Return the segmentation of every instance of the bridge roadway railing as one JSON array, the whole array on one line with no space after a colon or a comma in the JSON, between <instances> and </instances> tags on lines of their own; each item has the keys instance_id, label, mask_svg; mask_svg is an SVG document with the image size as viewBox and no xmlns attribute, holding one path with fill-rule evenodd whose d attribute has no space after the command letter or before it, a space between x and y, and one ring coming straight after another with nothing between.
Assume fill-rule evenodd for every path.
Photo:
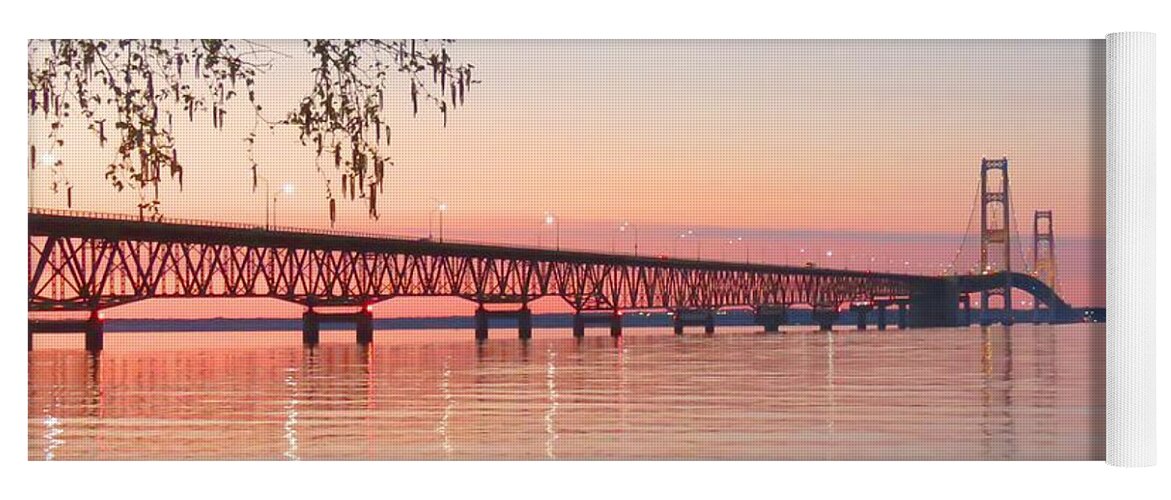
<instances>
[{"instance_id":1,"label":"bridge roadway railing","mask_svg":"<svg viewBox=\"0 0 1171 500\"><path fill-rule=\"evenodd\" d=\"M269 231L351 237L411 239L409 236L384 233L299 227L292 226L262 225L234 222L214 221L205 219L162 217L152 219L126 214L103 212L69 210L42 208L28 208L28 214L70 217L75 217L132 222L155 222L165 224L175 224L193 226ZM474 244L475 242L445 238L445 241L456 243Z\"/></svg>"},{"instance_id":2,"label":"bridge roadway railing","mask_svg":"<svg viewBox=\"0 0 1171 500\"><path fill-rule=\"evenodd\" d=\"M220 228L312 235L376 239L388 239L411 242L422 242L454 246L461 245L484 248L506 248L518 250L551 251L567 254L583 254L602 255L595 251L576 249L567 246L562 250L554 250L553 246L510 245L506 247L491 242L445 237L441 242L433 238L391 233L317 228L298 226L269 225L219 221L204 219L161 216L156 218L144 218L132 214L29 207L28 211L29 215L40 215L94 219L138 223L154 223L216 228ZM698 262L720 262L691 259L667 258L658 258L662 261L688 264ZM630 252L614 251L603 255L639 258L652 258L645 255L640 256ZM901 276L896 273L885 273L891 276ZM726 262L726 264L740 264L737 262Z\"/></svg>"}]
</instances>

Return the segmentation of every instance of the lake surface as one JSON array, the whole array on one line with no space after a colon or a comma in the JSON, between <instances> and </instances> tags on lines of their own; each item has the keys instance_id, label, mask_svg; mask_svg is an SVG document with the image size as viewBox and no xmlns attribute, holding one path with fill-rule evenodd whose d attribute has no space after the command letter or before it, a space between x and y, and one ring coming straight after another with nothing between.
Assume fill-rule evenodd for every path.
<instances>
[{"instance_id":1,"label":"lake surface","mask_svg":"<svg viewBox=\"0 0 1171 500\"><path fill-rule=\"evenodd\" d=\"M515 330L493 330L489 341L477 346L470 331L378 331L373 347L356 346L353 332L322 332L322 345L303 349L298 332L184 333L110 333L100 356L85 353L80 335L38 335L29 356L28 457L33 460L118 459L945 459L996 460L1029 459L1102 460L1105 452L1104 383L1105 325L1099 324L907 330L762 333L750 328L721 327L714 336L691 332L678 338L667 329L626 329L623 339L610 339L605 329L592 329L578 342L567 329L539 330L527 344L517 340Z\"/></svg>"}]
</instances>

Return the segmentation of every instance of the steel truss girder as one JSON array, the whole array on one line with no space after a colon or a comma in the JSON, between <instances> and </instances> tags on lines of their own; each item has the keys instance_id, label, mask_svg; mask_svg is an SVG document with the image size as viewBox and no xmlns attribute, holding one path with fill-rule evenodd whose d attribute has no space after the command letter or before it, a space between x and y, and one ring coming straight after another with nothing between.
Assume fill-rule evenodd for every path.
<instances>
[{"instance_id":1,"label":"steel truss girder","mask_svg":"<svg viewBox=\"0 0 1171 500\"><path fill-rule=\"evenodd\" d=\"M862 275L824 275L725 269L686 268L675 265L583 263L483 257L255 246L177 241L117 240L69 236L29 237L29 310L94 310L151 298L271 297L307 305L359 305L408 296L453 296L484 303L522 303L549 296L561 297L577 310L716 308L768 304L803 304L823 306L909 293L908 285L896 279Z\"/></svg>"}]
</instances>

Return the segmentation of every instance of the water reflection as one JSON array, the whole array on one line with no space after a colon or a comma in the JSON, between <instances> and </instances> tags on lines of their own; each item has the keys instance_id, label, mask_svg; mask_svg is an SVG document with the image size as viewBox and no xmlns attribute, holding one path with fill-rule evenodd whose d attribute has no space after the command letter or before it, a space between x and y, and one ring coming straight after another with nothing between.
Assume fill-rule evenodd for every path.
<instances>
[{"instance_id":1,"label":"water reflection","mask_svg":"<svg viewBox=\"0 0 1171 500\"><path fill-rule=\"evenodd\" d=\"M55 456L54 450L64 445L64 441L58 437L65 432L61 427L61 421L54 416L47 409L42 420L44 428L42 436L44 441L43 452L43 456L44 460L49 461L53 460Z\"/></svg>"},{"instance_id":2,"label":"water reflection","mask_svg":"<svg viewBox=\"0 0 1171 500\"><path fill-rule=\"evenodd\" d=\"M87 351L85 357L87 369L86 388L87 400L86 398L87 417L86 428L89 433L94 436L94 445L100 455L104 450L103 428L105 405L105 393L102 380L102 371L101 354Z\"/></svg>"},{"instance_id":3,"label":"water reflection","mask_svg":"<svg viewBox=\"0 0 1171 500\"><path fill-rule=\"evenodd\" d=\"M820 333L798 332L775 336L732 333L675 337L670 330L629 329L625 338L589 337L582 340L540 331L529 343L503 337L473 344L471 332L386 332L369 348L327 334L316 348L303 348L297 333L217 333L209 344L192 343L180 334L123 334L99 357L87 356L69 336L50 336L29 354L29 459L38 459L600 459L700 458L717 459L1098 459L1103 457L1103 325L1019 326L988 328Z\"/></svg>"},{"instance_id":4,"label":"water reflection","mask_svg":"<svg viewBox=\"0 0 1171 500\"><path fill-rule=\"evenodd\" d=\"M440 436L442 449L446 458L450 458L452 454L453 449L448 431L448 426L454 411L455 401L451 391L451 381L450 356L444 358L442 372L442 380L440 386L440 391L444 404L444 409L438 425L436 431Z\"/></svg>"},{"instance_id":5,"label":"water reflection","mask_svg":"<svg viewBox=\"0 0 1171 500\"><path fill-rule=\"evenodd\" d=\"M616 405L617 409L618 421L616 427L616 431L619 435L619 441L621 445L625 445L625 439L628 429L628 416L630 403L627 375L627 367L630 356L624 337L615 337L614 342L615 349L617 356L617 384Z\"/></svg>"},{"instance_id":6,"label":"water reflection","mask_svg":"<svg viewBox=\"0 0 1171 500\"><path fill-rule=\"evenodd\" d=\"M983 459L992 460L1009 460L1015 455L1014 442L1015 431L1013 413L1013 338L1017 328L1008 326L980 326L980 333L982 344L981 348L982 398L982 433L985 438Z\"/></svg>"},{"instance_id":7,"label":"water reflection","mask_svg":"<svg viewBox=\"0 0 1171 500\"><path fill-rule=\"evenodd\" d=\"M546 381L546 385L548 392L548 408L544 414L545 426L545 431L548 436L545 443L545 453L548 458L555 459L554 444L558 437L557 434L555 421L558 405L558 396L556 382L556 367L555 362L556 354L551 347L547 352Z\"/></svg>"},{"instance_id":8,"label":"water reflection","mask_svg":"<svg viewBox=\"0 0 1171 500\"><path fill-rule=\"evenodd\" d=\"M1042 354L1056 352L1057 348L1055 330L1050 328L1033 331L1034 351L1041 361L1034 363L1035 370L1033 377L1038 386L1038 397L1035 405L1038 409L1047 419L1052 420L1057 417L1058 380L1056 366L1056 356ZM1042 425L1036 430L1046 442L1052 442L1057 437L1053 425Z\"/></svg>"},{"instance_id":9,"label":"water reflection","mask_svg":"<svg viewBox=\"0 0 1171 500\"><path fill-rule=\"evenodd\" d=\"M101 353L86 352L86 382L87 406L89 416L94 417L95 423L99 422L102 416L103 404L103 396L101 362Z\"/></svg>"},{"instance_id":10,"label":"water reflection","mask_svg":"<svg viewBox=\"0 0 1171 500\"><path fill-rule=\"evenodd\" d=\"M298 415L297 406L299 403L297 391L296 368L290 367L287 371L285 378L285 384L288 389L288 403L284 406L286 416L284 428L284 437L287 443L287 446L283 456L290 460L299 460L297 453L298 448L297 437L297 419Z\"/></svg>"},{"instance_id":11,"label":"water reflection","mask_svg":"<svg viewBox=\"0 0 1171 500\"><path fill-rule=\"evenodd\" d=\"M827 401L826 406L827 410L827 416L825 429L827 434L832 435L834 432L834 425L836 418L835 382L834 377L835 377L834 356L835 336L832 330L825 333L826 349L826 365L825 386Z\"/></svg>"},{"instance_id":12,"label":"water reflection","mask_svg":"<svg viewBox=\"0 0 1171 500\"><path fill-rule=\"evenodd\" d=\"M362 414L362 423L361 427L366 433L365 446L367 459L373 459L377 451L375 434L378 423L374 417L378 415L377 408L377 377L375 371L375 355L376 349L368 344L359 344L355 346L360 363L361 382L364 407Z\"/></svg>"}]
</instances>

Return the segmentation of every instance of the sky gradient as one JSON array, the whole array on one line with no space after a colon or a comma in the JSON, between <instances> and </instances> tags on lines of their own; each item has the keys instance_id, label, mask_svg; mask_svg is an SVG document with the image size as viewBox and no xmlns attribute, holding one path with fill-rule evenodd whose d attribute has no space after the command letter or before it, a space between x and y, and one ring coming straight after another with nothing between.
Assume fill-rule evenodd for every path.
<instances>
[{"instance_id":1,"label":"sky gradient","mask_svg":"<svg viewBox=\"0 0 1171 500\"><path fill-rule=\"evenodd\" d=\"M557 228L543 223L547 213L559 219L561 247L632 253L636 232L640 253L761 262L790 263L937 274L952 265L966 271L978 257L978 211L962 254L956 257L976 198L980 158L1008 156L1021 255L1031 263L1032 210L1054 210L1060 292L1074 305L1104 305L1104 46L1101 40L990 41L457 41L450 48L457 60L474 62L480 81L443 129L440 113L426 109L412 119L405 78L401 95L389 98L393 166L389 171L377 221L366 218L364 202L339 202L337 228L419 237L438 233L437 203L445 202L444 237L519 245L553 246ZM242 139L254 124L243 100L230 110L224 130L213 130L209 119L190 124L178 119L176 135L187 164L184 191L173 183L162 185L163 215L264 224L264 195L251 193L251 174ZM328 207L311 148L301 147L294 130L261 128L256 151L262 174L277 184L293 184L293 194L277 196L276 224L303 227L329 227ZM66 129L67 147L53 153L65 161L63 172L75 186L73 209L135 214L136 194L116 194L101 177L116 148L102 149L82 126ZM258 96L269 120L292 108L310 85L302 41L265 42L283 54L258 81ZM30 171L30 200L33 207L64 208L65 199L48 191L48 168ZM30 140L41 150L48 124L41 117L29 118ZM324 175L338 179L330 161Z\"/></svg>"}]
</instances>

